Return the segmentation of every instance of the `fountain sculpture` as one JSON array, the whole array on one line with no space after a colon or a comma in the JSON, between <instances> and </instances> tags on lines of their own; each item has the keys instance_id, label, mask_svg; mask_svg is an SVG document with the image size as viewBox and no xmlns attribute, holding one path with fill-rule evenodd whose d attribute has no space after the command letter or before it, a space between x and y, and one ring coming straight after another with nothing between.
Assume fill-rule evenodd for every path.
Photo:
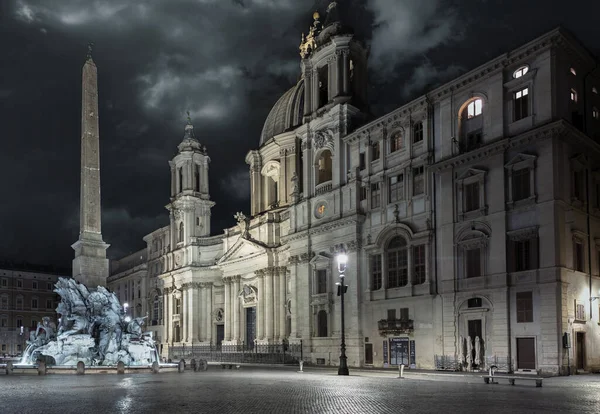
<instances>
[{"instance_id":1,"label":"fountain sculpture","mask_svg":"<svg viewBox=\"0 0 600 414\"><path fill-rule=\"evenodd\" d=\"M142 328L145 318L130 318L126 315L115 294L100 286L95 290L91 291L84 285L72 279L59 278L54 291L62 297L56 310L60 317L58 327L46 316L38 326L36 331L32 333L20 364L31 365L42 359L50 364L62 366L75 366L80 360L87 366L112 366L122 361L126 366L149 366L160 360L151 333L143 333Z\"/></svg>"}]
</instances>

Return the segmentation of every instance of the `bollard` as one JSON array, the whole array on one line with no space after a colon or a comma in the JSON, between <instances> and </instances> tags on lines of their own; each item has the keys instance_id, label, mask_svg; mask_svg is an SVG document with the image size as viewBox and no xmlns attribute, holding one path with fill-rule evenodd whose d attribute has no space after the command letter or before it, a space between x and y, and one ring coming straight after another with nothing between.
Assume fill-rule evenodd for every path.
<instances>
[{"instance_id":1,"label":"bollard","mask_svg":"<svg viewBox=\"0 0 600 414\"><path fill-rule=\"evenodd\" d=\"M117 374L124 374L125 372L125 365L123 361L118 361L117 366Z\"/></svg>"},{"instance_id":2,"label":"bollard","mask_svg":"<svg viewBox=\"0 0 600 414\"><path fill-rule=\"evenodd\" d=\"M195 372L199 371L198 370L198 366L197 363L195 359L191 359L190 364L191 369Z\"/></svg>"},{"instance_id":3,"label":"bollard","mask_svg":"<svg viewBox=\"0 0 600 414\"><path fill-rule=\"evenodd\" d=\"M38 364L38 375L46 375L46 365L44 361L40 361Z\"/></svg>"},{"instance_id":4,"label":"bollard","mask_svg":"<svg viewBox=\"0 0 600 414\"><path fill-rule=\"evenodd\" d=\"M78 361L76 370L78 376L79 375L84 375L85 373L85 365L83 361Z\"/></svg>"},{"instance_id":5,"label":"bollard","mask_svg":"<svg viewBox=\"0 0 600 414\"><path fill-rule=\"evenodd\" d=\"M300 359L299 364L300 370L297 372L303 372L303 361L301 360Z\"/></svg>"},{"instance_id":6,"label":"bollard","mask_svg":"<svg viewBox=\"0 0 600 414\"><path fill-rule=\"evenodd\" d=\"M404 368L404 364L400 364L398 367L399 369L398 378L404 378L403 374Z\"/></svg>"},{"instance_id":7,"label":"bollard","mask_svg":"<svg viewBox=\"0 0 600 414\"><path fill-rule=\"evenodd\" d=\"M156 360L152 365L152 373L157 374L159 373L160 367L159 363Z\"/></svg>"},{"instance_id":8,"label":"bollard","mask_svg":"<svg viewBox=\"0 0 600 414\"><path fill-rule=\"evenodd\" d=\"M13 370L13 365L12 361L8 361L6 364L6 372L5 370L6 375L8 375L12 374Z\"/></svg>"},{"instance_id":9,"label":"bollard","mask_svg":"<svg viewBox=\"0 0 600 414\"><path fill-rule=\"evenodd\" d=\"M185 370L185 362L183 359L179 361L178 366L178 371L179 373L183 373Z\"/></svg>"}]
</instances>

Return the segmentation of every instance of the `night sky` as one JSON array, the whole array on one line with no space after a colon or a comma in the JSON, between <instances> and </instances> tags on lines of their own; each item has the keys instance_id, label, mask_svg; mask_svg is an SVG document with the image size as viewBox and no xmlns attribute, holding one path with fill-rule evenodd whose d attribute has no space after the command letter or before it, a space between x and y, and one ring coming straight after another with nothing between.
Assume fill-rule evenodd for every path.
<instances>
[{"instance_id":1,"label":"night sky","mask_svg":"<svg viewBox=\"0 0 600 414\"><path fill-rule=\"evenodd\" d=\"M211 197L217 204L212 211L212 235L235 224L233 214L238 211L249 213L249 174L244 159L249 150L257 148L264 120L277 99L296 82L300 73L298 47L302 32L307 32L315 8L323 12L329 0L17 0L0 0L0 242L0 260L70 267L74 254L71 245L78 239L79 221L81 70L90 40L95 43L93 55L98 68L99 88L103 235L111 258L118 258L144 247L142 236L168 223L169 161L176 153L189 109L197 137L207 148L212 161L210 168ZM600 53L600 1L496 0L339 0L338 4L358 34L370 47L371 112L380 116L433 87L563 24L594 53Z\"/></svg>"}]
</instances>

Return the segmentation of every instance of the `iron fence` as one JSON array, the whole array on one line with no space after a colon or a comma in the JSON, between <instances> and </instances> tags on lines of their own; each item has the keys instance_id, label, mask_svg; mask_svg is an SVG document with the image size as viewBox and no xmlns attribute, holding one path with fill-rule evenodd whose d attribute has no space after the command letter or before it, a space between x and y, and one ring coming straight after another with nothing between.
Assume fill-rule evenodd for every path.
<instances>
[{"instance_id":1,"label":"iron fence","mask_svg":"<svg viewBox=\"0 0 600 414\"><path fill-rule=\"evenodd\" d=\"M435 363L435 370L444 370L457 371L461 370L461 366L459 361L457 357L453 356L443 355L434 355Z\"/></svg>"},{"instance_id":2,"label":"iron fence","mask_svg":"<svg viewBox=\"0 0 600 414\"><path fill-rule=\"evenodd\" d=\"M302 359L302 344L294 344L280 343L282 344L256 345L249 347L245 344L235 345L227 345L217 346L212 344L208 345L171 346L169 349L169 360L176 361L183 359L189 361L192 359L203 359L209 362L238 363L275 364L296 364Z\"/></svg>"},{"instance_id":3,"label":"iron fence","mask_svg":"<svg viewBox=\"0 0 600 414\"><path fill-rule=\"evenodd\" d=\"M438 370L461 371L467 371L468 369L466 363L461 364L459 360L456 356L441 355L435 355L435 369ZM511 362L508 357L500 357L495 355L486 357L485 361L485 365L477 368L486 370L493 366L497 372L505 373L509 373L513 372Z\"/></svg>"}]
</instances>

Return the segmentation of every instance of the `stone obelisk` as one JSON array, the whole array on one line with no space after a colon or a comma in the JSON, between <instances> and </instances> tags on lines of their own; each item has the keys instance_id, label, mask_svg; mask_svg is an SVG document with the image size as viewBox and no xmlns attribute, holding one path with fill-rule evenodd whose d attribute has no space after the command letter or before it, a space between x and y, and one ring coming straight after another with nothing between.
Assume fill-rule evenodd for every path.
<instances>
[{"instance_id":1,"label":"stone obelisk","mask_svg":"<svg viewBox=\"0 0 600 414\"><path fill-rule=\"evenodd\" d=\"M106 249L110 246L103 241L101 230L100 162L99 149L98 97L97 80L97 69L91 55L91 46L90 44L86 61L83 67L82 80L82 107L81 166L80 209L80 226L79 239L71 246L75 251L75 257L73 261L73 277L78 281L93 289L99 286L106 286L106 282L109 272L109 262L106 256Z\"/></svg>"}]
</instances>

